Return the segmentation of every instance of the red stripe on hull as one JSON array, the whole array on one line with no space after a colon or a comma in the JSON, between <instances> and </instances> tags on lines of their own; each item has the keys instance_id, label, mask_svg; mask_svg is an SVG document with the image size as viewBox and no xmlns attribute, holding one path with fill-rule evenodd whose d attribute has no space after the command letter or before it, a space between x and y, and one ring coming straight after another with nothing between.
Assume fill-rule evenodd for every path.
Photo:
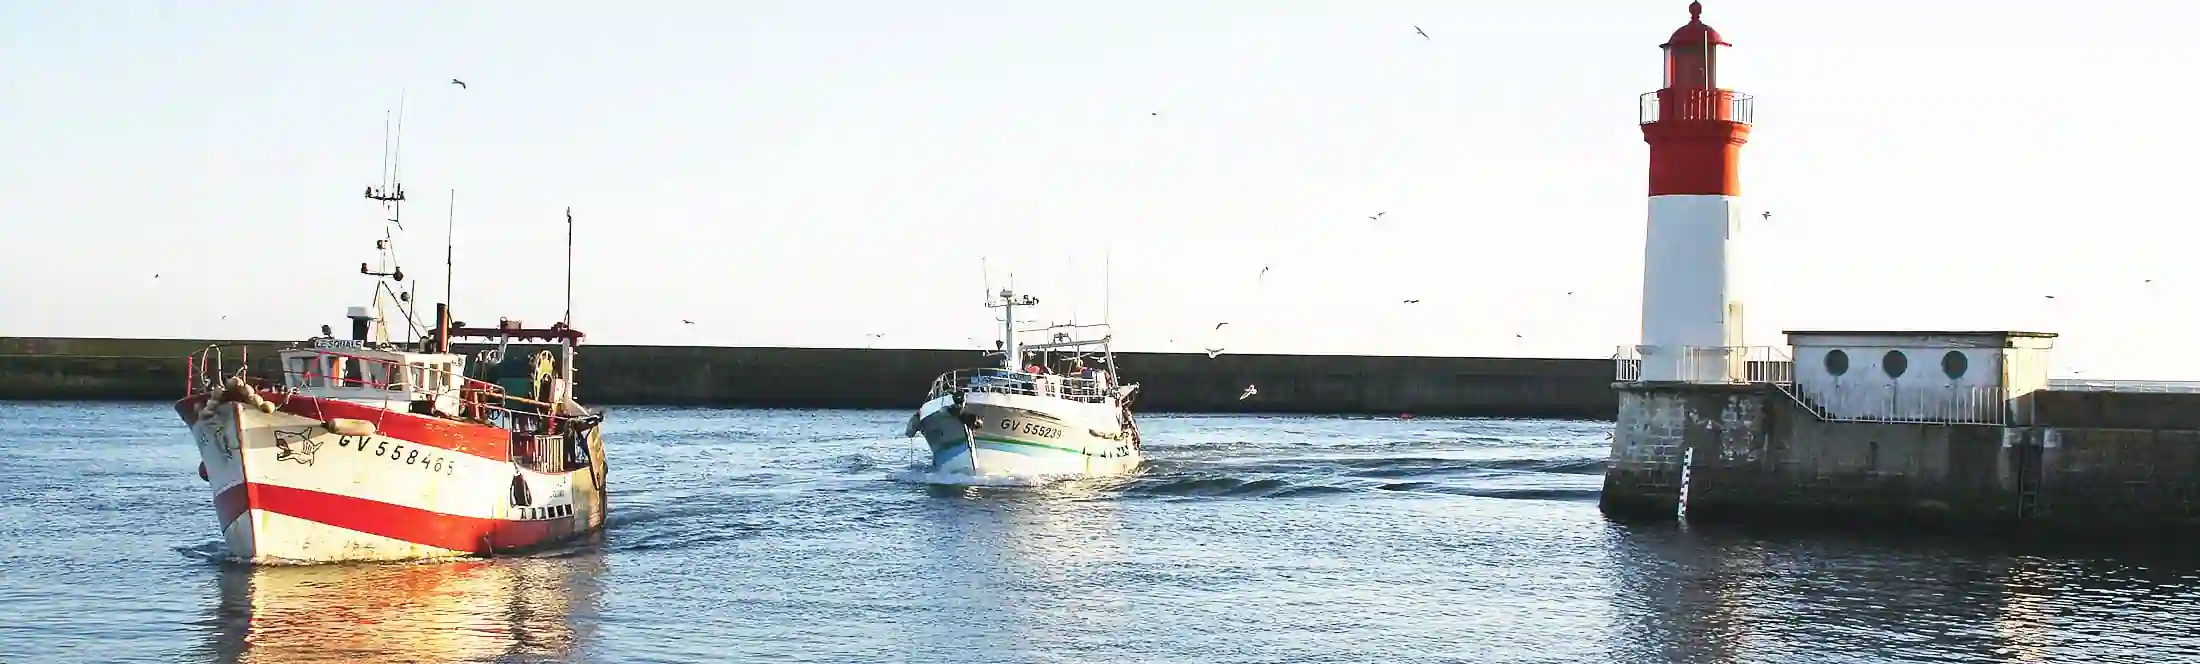
<instances>
[{"instance_id":1,"label":"red stripe on hull","mask_svg":"<svg viewBox=\"0 0 2200 664\"><path fill-rule=\"evenodd\" d=\"M458 516L347 496L274 485L244 484L238 488L248 488L249 507L328 525L417 544L479 554L543 544L576 532L572 520L515 521Z\"/></svg>"},{"instance_id":2,"label":"red stripe on hull","mask_svg":"<svg viewBox=\"0 0 2200 664\"><path fill-rule=\"evenodd\" d=\"M356 419L376 424L376 435L402 440L408 443L437 448L500 462L510 461L511 432L488 425L455 421L407 412L387 410L338 400L303 396L273 391L262 391L261 396L277 406L278 411L325 422L334 418ZM178 401L173 405L180 418L188 425L197 422L197 411L206 401L205 395L195 395Z\"/></svg>"},{"instance_id":3,"label":"red stripe on hull","mask_svg":"<svg viewBox=\"0 0 2200 664\"><path fill-rule=\"evenodd\" d=\"M266 392L262 396L274 403L280 411L324 421L334 418L350 418L376 423L378 435L502 462L510 460L510 433L506 430L485 425L460 422L406 412L392 411L336 400Z\"/></svg>"}]
</instances>

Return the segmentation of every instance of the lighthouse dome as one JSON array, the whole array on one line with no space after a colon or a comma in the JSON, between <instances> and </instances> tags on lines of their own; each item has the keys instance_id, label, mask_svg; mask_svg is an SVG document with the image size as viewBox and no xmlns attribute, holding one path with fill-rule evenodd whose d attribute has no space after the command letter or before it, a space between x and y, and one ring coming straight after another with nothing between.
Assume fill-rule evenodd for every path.
<instances>
[{"instance_id":1,"label":"lighthouse dome","mask_svg":"<svg viewBox=\"0 0 2200 664\"><path fill-rule=\"evenodd\" d=\"M1690 22L1675 31L1666 43L1659 46L1666 48L1677 46L1693 46L1707 43L1723 46L1730 46L1715 29L1701 21L1702 6L1700 2L1691 2L1689 6Z\"/></svg>"}]
</instances>

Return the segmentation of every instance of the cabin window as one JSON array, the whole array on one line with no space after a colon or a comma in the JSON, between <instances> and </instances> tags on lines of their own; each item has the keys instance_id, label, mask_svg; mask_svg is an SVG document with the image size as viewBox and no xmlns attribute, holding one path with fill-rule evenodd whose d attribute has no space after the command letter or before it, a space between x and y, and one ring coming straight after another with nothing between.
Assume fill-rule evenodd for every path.
<instances>
[{"instance_id":1,"label":"cabin window","mask_svg":"<svg viewBox=\"0 0 2200 664\"><path fill-rule=\"evenodd\" d=\"M352 363L359 366L362 386L381 389L391 382L394 377L389 374L390 365L377 362L356 360Z\"/></svg>"},{"instance_id":2,"label":"cabin window","mask_svg":"<svg viewBox=\"0 0 2200 664\"><path fill-rule=\"evenodd\" d=\"M1832 349L1824 356L1824 366L1828 373L1837 377L1845 374L1849 367L1849 357L1842 349Z\"/></svg>"},{"instance_id":3,"label":"cabin window","mask_svg":"<svg viewBox=\"0 0 2200 664\"><path fill-rule=\"evenodd\" d=\"M423 389L427 387L426 376L427 371L425 367L418 365L407 365L406 370L407 377L406 382L407 387L415 389Z\"/></svg>"},{"instance_id":4,"label":"cabin window","mask_svg":"<svg viewBox=\"0 0 2200 664\"><path fill-rule=\"evenodd\" d=\"M360 385L362 377L360 371L359 362L351 358L338 356L328 358L330 369L328 373L335 387L356 387Z\"/></svg>"},{"instance_id":5,"label":"cabin window","mask_svg":"<svg viewBox=\"0 0 2200 664\"><path fill-rule=\"evenodd\" d=\"M1882 366L1888 378L1899 378L1907 371L1907 356L1899 350L1890 350L1883 356Z\"/></svg>"},{"instance_id":6,"label":"cabin window","mask_svg":"<svg viewBox=\"0 0 2200 664\"><path fill-rule=\"evenodd\" d=\"M318 358L312 357L295 357L287 359L285 371L288 385L304 387L320 387L325 385L325 372L320 370Z\"/></svg>"}]
</instances>

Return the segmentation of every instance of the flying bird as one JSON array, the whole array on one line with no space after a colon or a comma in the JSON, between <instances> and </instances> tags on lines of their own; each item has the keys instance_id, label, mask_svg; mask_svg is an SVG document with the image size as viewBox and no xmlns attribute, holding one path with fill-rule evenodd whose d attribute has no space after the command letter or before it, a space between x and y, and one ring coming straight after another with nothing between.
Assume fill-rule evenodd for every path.
<instances>
[{"instance_id":1,"label":"flying bird","mask_svg":"<svg viewBox=\"0 0 2200 664\"><path fill-rule=\"evenodd\" d=\"M1429 36L1419 26L1415 25L1414 28L1417 34L1424 37L1424 40L1430 40Z\"/></svg>"},{"instance_id":2,"label":"flying bird","mask_svg":"<svg viewBox=\"0 0 2200 664\"><path fill-rule=\"evenodd\" d=\"M1377 220L1384 215L1387 214L1387 210L1383 212L1379 212L1372 216L1367 217L1372 220Z\"/></svg>"},{"instance_id":3,"label":"flying bird","mask_svg":"<svg viewBox=\"0 0 2200 664\"><path fill-rule=\"evenodd\" d=\"M1421 301L1418 299L1409 299L1407 300L1403 300L1403 303L1408 304L1415 304Z\"/></svg>"},{"instance_id":4,"label":"flying bird","mask_svg":"<svg viewBox=\"0 0 2200 664\"><path fill-rule=\"evenodd\" d=\"M467 84L462 81L455 78L450 81L451 84L459 85L463 89L468 89Z\"/></svg>"},{"instance_id":5,"label":"flying bird","mask_svg":"<svg viewBox=\"0 0 2200 664\"><path fill-rule=\"evenodd\" d=\"M694 325L695 323L691 320L686 319L682 319L681 322L687 325Z\"/></svg>"},{"instance_id":6,"label":"flying bird","mask_svg":"<svg viewBox=\"0 0 2200 664\"><path fill-rule=\"evenodd\" d=\"M1225 326L1229 324L1228 322L1220 322L1214 326L1214 329L1218 330Z\"/></svg>"},{"instance_id":7,"label":"flying bird","mask_svg":"<svg viewBox=\"0 0 2200 664\"><path fill-rule=\"evenodd\" d=\"M1768 211L1764 211L1762 214L1762 219L1769 220L1772 215L1772 213Z\"/></svg>"},{"instance_id":8,"label":"flying bird","mask_svg":"<svg viewBox=\"0 0 2200 664\"><path fill-rule=\"evenodd\" d=\"M1258 394L1257 386L1248 384L1240 395L1239 400L1244 400Z\"/></svg>"},{"instance_id":9,"label":"flying bird","mask_svg":"<svg viewBox=\"0 0 2200 664\"><path fill-rule=\"evenodd\" d=\"M1210 359L1216 357L1226 349L1220 348L1207 348L1205 351Z\"/></svg>"},{"instance_id":10,"label":"flying bird","mask_svg":"<svg viewBox=\"0 0 2200 664\"><path fill-rule=\"evenodd\" d=\"M1259 278L1264 280L1265 274L1270 270L1270 266L1264 265L1260 271Z\"/></svg>"}]
</instances>

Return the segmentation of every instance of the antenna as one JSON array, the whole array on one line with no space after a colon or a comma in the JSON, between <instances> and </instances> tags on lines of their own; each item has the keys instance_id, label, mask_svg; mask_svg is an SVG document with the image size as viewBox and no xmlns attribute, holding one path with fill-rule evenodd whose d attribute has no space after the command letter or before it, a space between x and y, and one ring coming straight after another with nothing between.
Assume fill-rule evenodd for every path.
<instances>
[{"instance_id":1,"label":"antenna","mask_svg":"<svg viewBox=\"0 0 2200 664\"><path fill-rule=\"evenodd\" d=\"M1104 250L1104 283L1103 306L1103 324L1112 325L1112 240ZM1112 326L1108 333L1112 334Z\"/></svg>"},{"instance_id":2,"label":"antenna","mask_svg":"<svg viewBox=\"0 0 2200 664\"><path fill-rule=\"evenodd\" d=\"M381 180L380 184L385 188L389 187L391 127L391 112L385 108L385 127L384 148L381 156L383 160L378 176Z\"/></svg>"},{"instance_id":3,"label":"antenna","mask_svg":"<svg viewBox=\"0 0 2200 664\"><path fill-rule=\"evenodd\" d=\"M401 210L405 196L398 176L403 103L401 98L397 119L397 132L394 138L390 132L389 111L385 110L385 133L384 172L378 175L383 179L383 187L366 187L364 196L381 204L390 214L389 222L402 231ZM394 234L385 226L385 238L376 242L382 271L371 270L367 263L361 262L360 272L365 275L389 279L397 285L403 285L407 282L394 246ZM385 343L390 341L384 311L383 295L386 290L391 298L399 301L398 311L406 316L408 328L414 328L415 322L407 307L409 296L401 297L396 288L377 279L373 295L376 340Z\"/></svg>"},{"instance_id":4,"label":"antenna","mask_svg":"<svg viewBox=\"0 0 2200 664\"><path fill-rule=\"evenodd\" d=\"M571 318L572 288L572 260L573 238L573 218L570 206L565 209L565 216L568 227L568 231L566 239L566 306L564 318L565 324L570 328Z\"/></svg>"},{"instance_id":5,"label":"antenna","mask_svg":"<svg viewBox=\"0 0 2200 664\"><path fill-rule=\"evenodd\" d=\"M447 211L446 240L446 294L443 301L447 309L453 300L453 273L455 269L455 187L449 192L449 206Z\"/></svg>"},{"instance_id":6,"label":"antenna","mask_svg":"<svg viewBox=\"0 0 2200 664\"><path fill-rule=\"evenodd\" d=\"M401 89L400 105L397 110L396 131L394 144L390 162L390 178L392 185L401 185L401 174L402 127L403 123L405 100L405 91Z\"/></svg>"}]
</instances>

